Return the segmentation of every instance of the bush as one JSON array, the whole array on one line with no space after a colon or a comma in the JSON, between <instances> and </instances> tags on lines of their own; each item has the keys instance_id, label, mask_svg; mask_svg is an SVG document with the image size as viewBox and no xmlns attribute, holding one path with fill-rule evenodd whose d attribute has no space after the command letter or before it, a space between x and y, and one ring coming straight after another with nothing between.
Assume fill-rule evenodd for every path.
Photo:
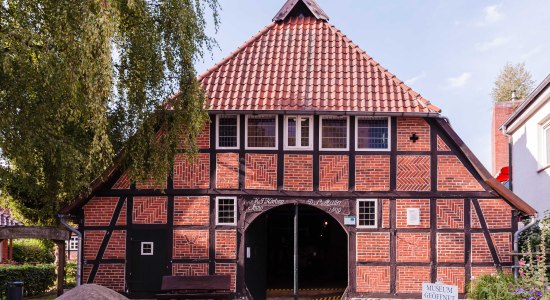
<instances>
[{"instance_id":1,"label":"bush","mask_svg":"<svg viewBox=\"0 0 550 300\"><path fill-rule=\"evenodd\" d=\"M507 274L500 273L492 275L483 275L473 280L470 284L467 295L468 299L477 300L511 300L522 299L517 295L515 293L515 284L513 276Z\"/></svg>"},{"instance_id":2,"label":"bush","mask_svg":"<svg viewBox=\"0 0 550 300\"><path fill-rule=\"evenodd\" d=\"M53 264L44 264L40 265L11 265L0 268L0 286L4 292L7 282L21 281L24 282L24 290L25 296L29 296L41 294L49 290L52 286L56 278L55 267Z\"/></svg>"},{"instance_id":3,"label":"bush","mask_svg":"<svg viewBox=\"0 0 550 300\"><path fill-rule=\"evenodd\" d=\"M13 260L16 262L25 264L30 263L38 263L45 264L54 263L55 259L54 248L54 243L48 240L28 239L19 239L13 241Z\"/></svg>"},{"instance_id":4,"label":"bush","mask_svg":"<svg viewBox=\"0 0 550 300\"><path fill-rule=\"evenodd\" d=\"M75 262L68 262L65 267L65 287L70 288L75 287L76 285L76 271L77 267Z\"/></svg>"}]
</instances>

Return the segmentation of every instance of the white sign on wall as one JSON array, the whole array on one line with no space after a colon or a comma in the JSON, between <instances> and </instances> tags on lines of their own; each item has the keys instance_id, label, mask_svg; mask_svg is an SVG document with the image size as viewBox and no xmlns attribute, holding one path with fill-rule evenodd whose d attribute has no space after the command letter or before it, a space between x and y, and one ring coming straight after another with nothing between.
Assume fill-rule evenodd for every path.
<instances>
[{"instance_id":1,"label":"white sign on wall","mask_svg":"<svg viewBox=\"0 0 550 300\"><path fill-rule=\"evenodd\" d=\"M422 288L422 300L458 300L458 286L445 285L440 283L423 283Z\"/></svg>"},{"instance_id":2,"label":"white sign on wall","mask_svg":"<svg viewBox=\"0 0 550 300\"><path fill-rule=\"evenodd\" d=\"M407 208L407 225L420 225L420 209L418 208Z\"/></svg>"}]
</instances>

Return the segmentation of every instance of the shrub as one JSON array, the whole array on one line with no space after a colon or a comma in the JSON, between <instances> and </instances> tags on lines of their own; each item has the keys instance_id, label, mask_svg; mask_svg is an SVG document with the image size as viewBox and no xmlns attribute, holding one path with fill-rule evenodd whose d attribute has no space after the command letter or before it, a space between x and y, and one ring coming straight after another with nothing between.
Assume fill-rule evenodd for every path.
<instances>
[{"instance_id":1,"label":"shrub","mask_svg":"<svg viewBox=\"0 0 550 300\"><path fill-rule=\"evenodd\" d=\"M65 267L65 287L70 288L75 287L76 285L76 271L77 267L75 262L68 262Z\"/></svg>"},{"instance_id":2,"label":"shrub","mask_svg":"<svg viewBox=\"0 0 550 300\"><path fill-rule=\"evenodd\" d=\"M500 272L500 273L492 275L483 275L473 280L470 284L468 291L468 299L477 300L511 300L522 299L517 295L515 293L515 285L513 275L505 274Z\"/></svg>"},{"instance_id":3,"label":"shrub","mask_svg":"<svg viewBox=\"0 0 550 300\"><path fill-rule=\"evenodd\" d=\"M25 296L29 296L41 294L49 290L49 288L53 285L56 278L55 267L53 264L43 264L41 265L11 265L0 268L0 287L5 291L6 284L9 282L20 281L24 282L24 290Z\"/></svg>"},{"instance_id":4,"label":"shrub","mask_svg":"<svg viewBox=\"0 0 550 300\"><path fill-rule=\"evenodd\" d=\"M48 240L28 239L20 239L14 240L13 247L13 260L16 262L25 264L28 263L40 263L44 264L53 263L55 260L54 247L54 243Z\"/></svg>"}]
</instances>

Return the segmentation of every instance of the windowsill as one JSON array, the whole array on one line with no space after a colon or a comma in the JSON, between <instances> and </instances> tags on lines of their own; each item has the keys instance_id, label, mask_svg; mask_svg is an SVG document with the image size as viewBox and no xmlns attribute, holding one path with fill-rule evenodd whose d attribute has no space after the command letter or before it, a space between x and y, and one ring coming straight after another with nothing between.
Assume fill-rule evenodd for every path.
<instances>
[{"instance_id":1,"label":"windowsill","mask_svg":"<svg viewBox=\"0 0 550 300\"><path fill-rule=\"evenodd\" d=\"M538 170L537 169L537 173L541 173L541 172L545 171L545 170L550 168L550 164L546 166L541 168Z\"/></svg>"}]
</instances>

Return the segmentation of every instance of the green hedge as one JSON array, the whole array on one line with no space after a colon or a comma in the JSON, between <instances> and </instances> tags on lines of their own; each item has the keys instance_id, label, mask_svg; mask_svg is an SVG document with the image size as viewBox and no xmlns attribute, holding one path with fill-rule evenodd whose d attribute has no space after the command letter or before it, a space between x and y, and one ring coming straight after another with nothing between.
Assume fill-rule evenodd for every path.
<instances>
[{"instance_id":1,"label":"green hedge","mask_svg":"<svg viewBox=\"0 0 550 300\"><path fill-rule=\"evenodd\" d=\"M44 264L40 265L21 265L3 266L0 270L0 286L2 289L5 298L6 284L9 282L20 281L24 282L24 290L25 296L29 296L41 294L49 290L53 285L56 279L55 269L55 265L49 264Z\"/></svg>"},{"instance_id":2,"label":"green hedge","mask_svg":"<svg viewBox=\"0 0 550 300\"><path fill-rule=\"evenodd\" d=\"M30 239L19 239L13 241L13 260L19 263L25 264L26 263L41 263L45 264L54 263L55 259L54 250L54 243L48 240Z\"/></svg>"}]
</instances>

